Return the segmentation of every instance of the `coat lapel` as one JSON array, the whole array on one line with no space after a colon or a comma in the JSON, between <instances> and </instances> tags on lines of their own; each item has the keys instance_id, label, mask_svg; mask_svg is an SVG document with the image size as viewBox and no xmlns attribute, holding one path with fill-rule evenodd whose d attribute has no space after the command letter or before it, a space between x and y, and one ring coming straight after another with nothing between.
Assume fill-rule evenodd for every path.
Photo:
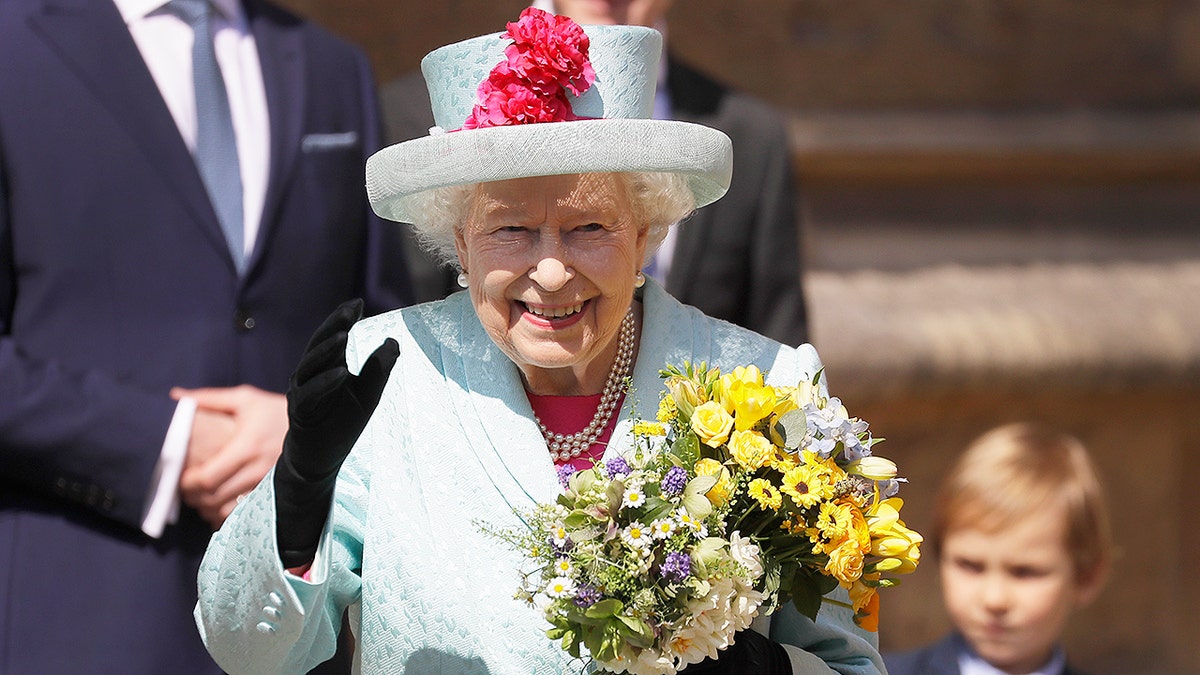
<instances>
[{"instance_id":1,"label":"coat lapel","mask_svg":"<svg viewBox=\"0 0 1200 675\"><path fill-rule=\"evenodd\" d=\"M248 20L258 51L268 109L270 132L270 167L259 232L247 266L250 270L263 255L264 244L269 241L276 226L284 190L296 161L301 139L307 93L304 83L305 64L300 23L293 21L285 21L277 10L256 0L245 3Z\"/></svg>"},{"instance_id":2,"label":"coat lapel","mask_svg":"<svg viewBox=\"0 0 1200 675\"><path fill-rule=\"evenodd\" d=\"M89 0L44 0L29 16L30 25L62 58L124 129L152 166L161 167L160 175L208 235L209 242L227 254L225 239L206 193L198 170L153 79L114 4Z\"/></svg>"}]
</instances>

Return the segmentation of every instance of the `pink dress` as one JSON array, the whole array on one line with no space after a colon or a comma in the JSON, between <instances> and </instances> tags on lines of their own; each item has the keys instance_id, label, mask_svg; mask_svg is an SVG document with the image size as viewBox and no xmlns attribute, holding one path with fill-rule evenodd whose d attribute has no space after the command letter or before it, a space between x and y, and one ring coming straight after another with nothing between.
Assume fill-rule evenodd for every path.
<instances>
[{"instance_id":1,"label":"pink dress","mask_svg":"<svg viewBox=\"0 0 1200 675\"><path fill-rule=\"evenodd\" d=\"M551 432L563 434L571 434L580 431L590 423L601 400L601 394L582 396L543 396L526 392L534 412ZM614 413L596 441L582 454L566 462L555 460L556 467L570 466L577 471L590 468L600 461L619 419L619 414ZM623 403L624 393L616 404L615 410L619 411Z\"/></svg>"}]
</instances>

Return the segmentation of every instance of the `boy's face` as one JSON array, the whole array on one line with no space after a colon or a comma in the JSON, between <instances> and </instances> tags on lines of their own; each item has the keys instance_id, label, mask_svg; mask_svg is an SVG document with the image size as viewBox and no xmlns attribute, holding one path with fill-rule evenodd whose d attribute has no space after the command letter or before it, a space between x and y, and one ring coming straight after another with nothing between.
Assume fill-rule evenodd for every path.
<instances>
[{"instance_id":1,"label":"boy's face","mask_svg":"<svg viewBox=\"0 0 1200 675\"><path fill-rule=\"evenodd\" d=\"M949 528L943 543L940 559L941 578L946 608L954 624L977 653L995 667L1010 673L1029 673L1042 666L1050 657L1071 612L1090 601L1098 589L1099 582L1081 583L1076 577L1072 560L1065 543L1066 514L1064 505L1057 505L1036 512L996 532L987 532L961 526Z\"/></svg>"}]
</instances>

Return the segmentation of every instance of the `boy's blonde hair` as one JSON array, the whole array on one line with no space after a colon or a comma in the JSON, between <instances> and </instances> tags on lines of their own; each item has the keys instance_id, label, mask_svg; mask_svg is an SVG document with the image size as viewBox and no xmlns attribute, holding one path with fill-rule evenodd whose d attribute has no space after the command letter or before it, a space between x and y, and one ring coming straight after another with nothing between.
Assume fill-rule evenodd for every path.
<instances>
[{"instance_id":1,"label":"boy's blonde hair","mask_svg":"<svg viewBox=\"0 0 1200 675\"><path fill-rule=\"evenodd\" d=\"M953 466L943 482L937 499L931 540L937 556L948 532L967 527L988 532L1000 531L1009 524L1054 503L1064 504L1068 520L1065 547L1072 557L1077 582L1091 582L1108 567L1112 544L1108 515L1099 479L1084 445L1074 437L1022 422L995 428L973 441Z\"/></svg>"}]
</instances>

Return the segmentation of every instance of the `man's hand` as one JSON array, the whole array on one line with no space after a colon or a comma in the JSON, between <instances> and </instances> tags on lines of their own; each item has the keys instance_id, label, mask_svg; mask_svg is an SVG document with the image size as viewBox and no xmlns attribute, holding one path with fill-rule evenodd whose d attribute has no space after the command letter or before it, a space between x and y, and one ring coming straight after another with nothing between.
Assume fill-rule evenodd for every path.
<instances>
[{"instance_id":1,"label":"man's hand","mask_svg":"<svg viewBox=\"0 0 1200 675\"><path fill-rule=\"evenodd\" d=\"M185 503L194 508L217 530L236 504L238 498L255 487L277 460L287 428L287 406L285 397L247 385L228 388L173 389L171 395L175 398L189 397L196 401L198 407L184 469L180 481L181 495ZM219 438L225 439L222 443L214 443Z\"/></svg>"}]
</instances>

